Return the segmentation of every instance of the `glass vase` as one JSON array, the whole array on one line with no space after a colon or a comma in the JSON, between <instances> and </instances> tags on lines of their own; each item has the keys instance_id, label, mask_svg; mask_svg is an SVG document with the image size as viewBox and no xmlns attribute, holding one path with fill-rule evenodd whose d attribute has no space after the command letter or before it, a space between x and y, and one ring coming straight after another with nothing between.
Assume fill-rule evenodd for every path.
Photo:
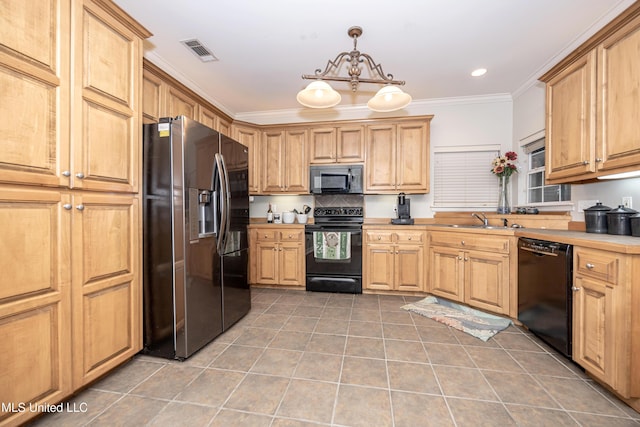
<instances>
[{"instance_id":1,"label":"glass vase","mask_svg":"<svg viewBox=\"0 0 640 427\"><path fill-rule=\"evenodd\" d=\"M497 213L502 214L510 214L511 211L509 193L509 176L500 176L499 179L498 202L497 209Z\"/></svg>"}]
</instances>

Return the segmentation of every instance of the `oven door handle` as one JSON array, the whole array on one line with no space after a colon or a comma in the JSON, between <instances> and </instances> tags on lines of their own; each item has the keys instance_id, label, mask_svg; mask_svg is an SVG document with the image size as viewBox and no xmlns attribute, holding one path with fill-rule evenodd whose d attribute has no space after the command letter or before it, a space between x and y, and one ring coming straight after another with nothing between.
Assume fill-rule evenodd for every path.
<instances>
[{"instance_id":1,"label":"oven door handle","mask_svg":"<svg viewBox=\"0 0 640 427\"><path fill-rule=\"evenodd\" d=\"M313 227L315 228L308 228L304 231L309 233L316 232L348 232L352 234L357 235L362 234L362 230L360 229L354 229L335 227L322 227L317 228Z\"/></svg>"}]
</instances>

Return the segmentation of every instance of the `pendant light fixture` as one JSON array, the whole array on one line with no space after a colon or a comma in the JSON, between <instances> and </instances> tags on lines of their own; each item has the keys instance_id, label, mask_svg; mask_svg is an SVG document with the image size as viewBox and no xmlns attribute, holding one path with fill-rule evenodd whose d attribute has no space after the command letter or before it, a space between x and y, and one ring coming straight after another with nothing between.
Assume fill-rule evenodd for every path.
<instances>
[{"instance_id":1,"label":"pendant light fixture","mask_svg":"<svg viewBox=\"0 0 640 427\"><path fill-rule=\"evenodd\" d=\"M384 74L381 65L376 63L370 56L357 50L357 39L362 33L362 28L355 26L348 29L348 34L353 40L354 46L352 51L339 53L333 61L329 60L324 70L316 69L314 75L302 75L303 79L315 80L297 94L297 101L304 106L311 108L330 108L340 103L341 97L326 81L334 81L349 82L353 92L357 90L359 83L385 84L367 104L371 110L381 112L394 111L406 107L412 100L411 96L400 89L397 85L404 85L405 81L394 80L392 74ZM348 71L349 77L341 77L333 75L344 59L350 62ZM371 71L378 78L359 78L362 71L359 64L365 62Z\"/></svg>"}]
</instances>

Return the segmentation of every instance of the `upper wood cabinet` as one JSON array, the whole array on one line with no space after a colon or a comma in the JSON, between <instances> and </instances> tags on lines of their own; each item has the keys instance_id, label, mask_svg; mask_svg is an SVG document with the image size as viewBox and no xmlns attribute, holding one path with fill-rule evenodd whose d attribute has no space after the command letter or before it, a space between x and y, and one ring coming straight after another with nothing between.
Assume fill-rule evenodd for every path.
<instances>
[{"instance_id":1,"label":"upper wood cabinet","mask_svg":"<svg viewBox=\"0 0 640 427\"><path fill-rule=\"evenodd\" d=\"M73 82L71 145L72 159L70 174L70 187L91 190L126 192L137 192L141 178L140 165L141 114L142 38L127 23L114 19L113 14L87 0L83 6L73 1L72 11L77 28L73 32L76 57L71 59L76 77Z\"/></svg>"},{"instance_id":2,"label":"upper wood cabinet","mask_svg":"<svg viewBox=\"0 0 640 427\"><path fill-rule=\"evenodd\" d=\"M310 129L310 164L341 163L360 163L364 161L365 154L364 153L364 126L360 125L347 125L335 127L323 127Z\"/></svg>"},{"instance_id":3,"label":"upper wood cabinet","mask_svg":"<svg viewBox=\"0 0 640 427\"><path fill-rule=\"evenodd\" d=\"M276 129L264 131L262 135L261 148L261 193L267 194L280 193L304 194L309 192L309 172L307 155L308 131L304 128L288 128L284 129Z\"/></svg>"},{"instance_id":4,"label":"upper wood cabinet","mask_svg":"<svg viewBox=\"0 0 640 427\"><path fill-rule=\"evenodd\" d=\"M184 115L232 138L231 118L217 109L211 104L179 82L148 60L143 60L143 89L142 100L144 123L150 123L157 122L160 117L173 117Z\"/></svg>"},{"instance_id":5,"label":"upper wood cabinet","mask_svg":"<svg viewBox=\"0 0 640 427\"><path fill-rule=\"evenodd\" d=\"M258 194L260 191L260 132L257 127L246 125L234 125L232 127L233 138L237 141L249 148L249 181L248 185L250 194Z\"/></svg>"},{"instance_id":6,"label":"upper wood cabinet","mask_svg":"<svg viewBox=\"0 0 640 427\"><path fill-rule=\"evenodd\" d=\"M5 120L0 121L0 132L2 139L0 146L0 181L55 186L69 186L70 180L61 173L70 170L69 112L70 104L70 1L44 1L35 9L32 4L18 0L0 2L0 14L9 25L0 25L0 85L2 92L0 111Z\"/></svg>"},{"instance_id":7,"label":"upper wood cabinet","mask_svg":"<svg viewBox=\"0 0 640 427\"><path fill-rule=\"evenodd\" d=\"M52 2L39 8L37 13L27 4L17 1L4 1L1 6L3 16L11 16L11 24L0 29L2 44L0 51L0 84L3 88L3 101L0 106L0 112L11 118L0 125L4 143L0 144L0 182L70 187L104 191L137 192L139 184L140 92L142 41L139 33L116 19L96 3L73 1Z\"/></svg>"},{"instance_id":8,"label":"upper wood cabinet","mask_svg":"<svg viewBox=\"0 0 640 427\"><path fill-rule=\"evenodd\" d=\"M546 178L549 183L577 182L615 173L632 171L640 169L640 128L634 124L637 120L637 113L640 109L640 4L636 3L541 78L547 84L546 139Z\"/></svg>"},{"instance_id":9,"label":"upper wood cabinet","mask_svg":"<svg viewBox=\"0 0 640 427\"><path fill-rule=\"evenodd\" d=\"M410 121L391 121L378 124L374 124L366 126L366 166L365 193L395 193L399 191L410 193L427 193L429 189L429 132L431 116L427 116L423 119Z\"/></svg>"}]
</instances>

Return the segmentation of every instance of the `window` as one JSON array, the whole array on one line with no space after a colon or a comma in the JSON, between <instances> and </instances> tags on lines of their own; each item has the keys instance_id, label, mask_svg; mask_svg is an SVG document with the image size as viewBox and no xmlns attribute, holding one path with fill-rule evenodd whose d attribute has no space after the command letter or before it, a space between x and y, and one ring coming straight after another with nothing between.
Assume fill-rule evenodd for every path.
<instances>
[{"instance_id":1,"label":"window","mask_svg":"<svg viewBox=\"0 0 640 427\"><path fill-rule=\"evenodd\" d=\"M454 147L434 147L434 208L477 208L496 207L498 190L498 179L490 172L492 161L500 153L500 146L496 145L488 146Z\"/></svg>"},{"instance_id":2,"label":"window","mask_svg":"<svg viewBox=\"0 0 640 427\"><path fill-rule=\"evenodd\" d=\"M545 185L544 175L545 169L545 150L543 146L529 153L529 170L527 178L527 200L528 204L536 204L569 201L571 200L571 187L569 184L553 185Z\"/></svg>"}]
</instances>

